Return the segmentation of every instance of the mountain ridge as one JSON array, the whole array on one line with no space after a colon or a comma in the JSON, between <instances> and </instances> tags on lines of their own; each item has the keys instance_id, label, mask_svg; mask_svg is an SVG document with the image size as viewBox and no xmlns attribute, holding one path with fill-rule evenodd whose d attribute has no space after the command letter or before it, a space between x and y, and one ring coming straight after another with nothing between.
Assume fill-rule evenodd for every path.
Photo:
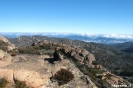
<instances>
[{"instance_id":1,"label":"mountain ridge","mask_svg":"<svg viewBox=\"0 0 133 88\"><path fill-rule=\"evenodd\" d=\"M40 33L31 33L33 32L29 33L21 33L17 32L19 33L0 33L2 35L6 37L11 37L9 38L13 37L11 38L17 38L23 35L32 36L38 35L41 36L55 37L58 38L66 38L74 40L79 40L89 42L94 42L98 43L111 44L118 43L129 42L133 42L133 35L121 34L86 34L88 33L84 34L72 33L55 33L57 32L53 33L55 32L49 33L42 33L44 32Z\"/></svg>"}]
</instances>

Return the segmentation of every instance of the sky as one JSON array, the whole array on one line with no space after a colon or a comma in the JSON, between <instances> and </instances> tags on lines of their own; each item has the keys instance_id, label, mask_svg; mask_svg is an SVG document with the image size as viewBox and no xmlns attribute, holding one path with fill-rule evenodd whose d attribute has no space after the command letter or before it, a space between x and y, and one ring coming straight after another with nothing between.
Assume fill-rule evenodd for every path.
<instances>
[{"instance_id":1,"label":"sky","mask_svg":"<svg viewBox=\"0 0 133 88\"><path fill-rule=\"evenodd\" d=\"M133 34L133 0L0 0L0 32L50 32L71 33L83 33L102 34Z\"/></svg>"}]
</instances>

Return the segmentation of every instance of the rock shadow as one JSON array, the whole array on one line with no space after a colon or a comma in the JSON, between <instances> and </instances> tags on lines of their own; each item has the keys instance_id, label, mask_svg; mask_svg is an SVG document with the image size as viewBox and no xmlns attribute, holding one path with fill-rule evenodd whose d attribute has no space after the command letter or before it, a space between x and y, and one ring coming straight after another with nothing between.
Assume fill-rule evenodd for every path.
<instances>
[{"instance_id":1,"label":"rock shadow","mask_svg":"<svg viewBox=\"0 0 133 88\"><path fill-rule=\"evenodd\" d=\"M53 59L55 58L45 58L44 61L48 61L49 63L54 64L54 63Z\"/></svg>"}]
</instances>

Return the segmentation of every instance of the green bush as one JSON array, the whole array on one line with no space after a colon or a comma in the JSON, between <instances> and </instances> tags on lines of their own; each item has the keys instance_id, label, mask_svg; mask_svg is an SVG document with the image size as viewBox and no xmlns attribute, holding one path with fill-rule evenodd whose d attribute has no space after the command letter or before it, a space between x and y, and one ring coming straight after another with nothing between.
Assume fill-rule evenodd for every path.
<instances>
[{"instance_id":1,"label":"green bush","mask_svg":"<svg viewBox=\"0 0 133 88\"><path fill-rule=\"evenodd\" d=\"M22 54L35 54L40 55L40 50L54 50L55 46L51 46L48 44L44 44L42 45L38 45L32 46L22 47L18 48L18 52ZM52 56L49 52L48 55Z\"/></svg>"},{"instance_id":2,"label":"green bush","mask_svg":"<svg viewBox=\"0 0 133 88\"><path fill-rule=\"evenodd\" d=\"M35 54L39 55L40 53L37 49L36 47L31 46L29 47L22 47L18 49L19 53L24 54Z\"/></svg>"},{"instance_id":3,"label":"green bush","mask_svg":"<svg viewBox=\"0 0 133 88\"><path fill-rule=\"evenodd\" d=\"M44 44L40 46L43 50L44 49L48 50L52 48L50 44Z\"/></svg>"},{"instance_id":4,"label":"green bush","mask_svg":"<svg viewBox=\"0 0 133 88\"><path fill-rule=\"evenodd\" d=\"M14 50L7 51L7 53L14 54L19 54L18 50L16 49L12 49Z\"/></svg>"},{"instance_id":5,"label":"green bush","mask_svg":"<svg viewBox=\"0 0 133 88\"><path fill-rule=\"evenodd\" d=\"M60 71L59 71L55 74L53 78L58 81L58 85L61 85L66 84L74 78L74 75L72 74L73 73L65 69L60 69Z\"/></svg>"},{"instance_id":6,"label":"green bush","mask_svg":"<svg viewBox=\"0 0 133 88\"><path fill-rule=\"evenodd\" d=\"M96 61L92 61L92 64L94 65L98 65L100 64Z\"/></svg>"},{"instance_id":7,"label":"green bush","mask_svg":"<svg viewBox=\"0 0 133 88\"><path fill-rule=\"evenodd\" d=\"M0 79L0 88L5 88L8 83L8 82L5 78L1 78L3 79Z\"/></svg>"}]
</instances>

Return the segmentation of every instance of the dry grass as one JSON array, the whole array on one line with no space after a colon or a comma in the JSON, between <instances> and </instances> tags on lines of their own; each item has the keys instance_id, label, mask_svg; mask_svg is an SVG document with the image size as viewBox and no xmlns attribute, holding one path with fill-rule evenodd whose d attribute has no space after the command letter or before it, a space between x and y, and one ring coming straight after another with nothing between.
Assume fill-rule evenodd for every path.
<instances>
[{"instance_id":1,"label":"dry grass","mask_svg":"<svg viewBox=\"0 0 133 88\"><path fill-rule=\"evenodd\" d=\"M15 88L28 88L25 81L21 81L15 80Z\"/></svg>"},{"instance_id":2,"label":"dry grass","mask_svg":"<svg viewBox=\"0 0 133 88\"><path fill-rule=\"evenodd\" d=\"M7 86L8 82L5 78L1 78L3 79L0 79L0 88L5 88Z\"/></svg>"}]
</instances>

